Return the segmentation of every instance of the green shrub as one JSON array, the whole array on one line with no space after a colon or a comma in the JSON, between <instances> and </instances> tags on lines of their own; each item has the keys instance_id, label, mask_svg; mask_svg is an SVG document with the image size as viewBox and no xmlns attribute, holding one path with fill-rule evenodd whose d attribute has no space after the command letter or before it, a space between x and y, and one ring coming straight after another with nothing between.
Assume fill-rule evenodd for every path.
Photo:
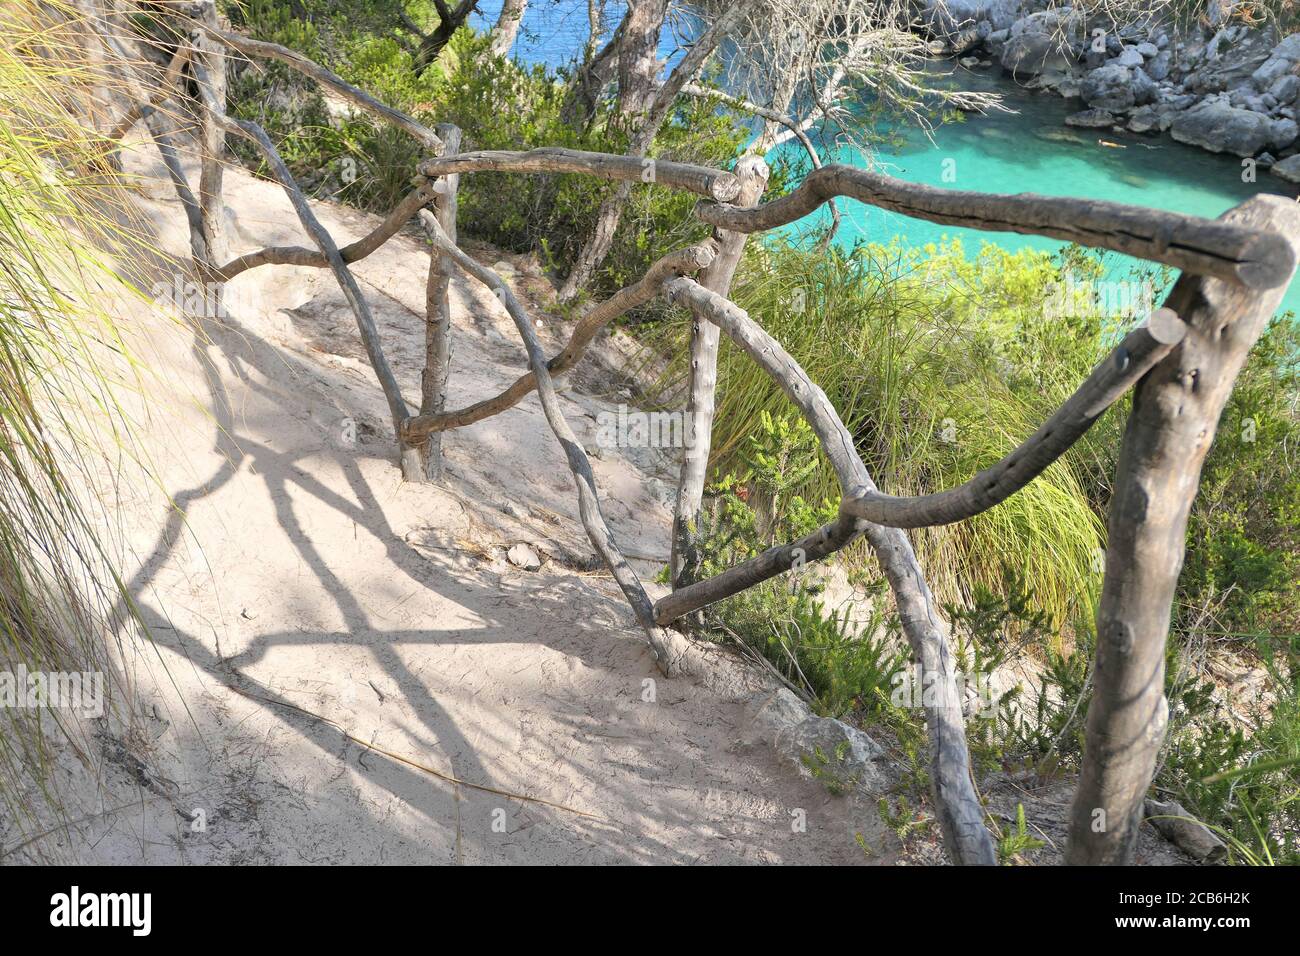
<instances>
[{"instance_id":1,"label":"green shrub","mask_svg":"<svg viewBox=\"0 0 1300 956\"><path fill-rule=\"evenodd\" d=\"M1300 633L1300 455L1300 327L1292 316L1275 319L1252 351L1224 411L1217 434L1203 470L1200 489L1189 520L1187 557L1180 582L1178 617L1180 626L1187 628L1204 607L1211 610L1215 631L1249 647L1251 633Z\"/></svg>"},{"instance_id":2,"label":"green shrub","mask_svg":"<svg viewBox=\"0 0 1300 956\"><path fill-rule=\"evenodd\" d=\"M1171 666L1167 692L1171 705L1170 733L1156 785L1173 794L1192 814L1226 838L1233 861L1250 863L1300 864L1300 634L1261 640L1257 646L1259 659L1267 675L1265 687L1268 694L1243 718L1230 714L1196 673L1184 678Z\"/></svg>"},{"instance_id":3,"label":"green shrub","mask_svg":"<svg viewBox=\"0 0 1300 956\"><path fill-rule=\"evenodd\" d=\"M718 636L730 637L766 658L781 675L811 698L815 710L824 716L874 718L888 711L896 675L906 666L907 655L898 651L897 628L886 628L883 614L874 614L860 626L853 625L846 614L823 607L817 598L821 585L803 574L792 579L767 582L707 609L706 624ZM799 418L762 416L758 432L747 443L744 471L726 478L712 490L709 505L700 521L700 534L705 561L704 574L711 575L748 558L775 541L785 541L809 533L832 517L837 506L831 500L813 505L790 491L816 446L809 426Z\"/></svg>"},{"instance_id":4,"label":"green shrub","mask_svg":"<svg viewBox=\"0 0 1300 956\"><path fill-rule=\"evenodd\" d=\"M739 276L732 296L806 368L836 407L878 485L891 494L923 494L960 484L1010 451L1068 396L1104 349L1104 325L1094 317L1048 320L1042 316L1042 288L1059 275L1059 266L1045 255L987 247L969 261L958 243L924 249L870 246L815 254L778 242L753 250ZM1102 542L1103 522L1088 495L1088 475L1068 460L1052 465L1043 476L1001 506L959 525L912 533L933 587L947 601L965 601L975 586L1001 587L1003 563L1014 560L1042 603L1058 620L1067 619L1098 585L1093 555ZM791 406L783 392L748 356L727 342L721 347L713 465L721 475L739 467L746 443L758 428L762 413L784 414ZM679 358L663 377L665 387L682 380L689 325L684 316L660 330L660 349ZM814 453L819 464L797 491L809 499L838 498L837 482L827 460Z\"/></svg>"},{"instance_id":5,"label":"green shrub","mask_svg":"<svg viewBox=\"0 0 1300 956\"><path fill-rule=\"evenodd\" d=\"M576 126L566 108L566 76L539 65L530 67L490 54L487 38L466 28L457 33L432 67L417 77L411 51L395 40L383 4L364 4L357 10L338 11L326 0L306 5L307 17L300 16L283 0L251 0L236 15L252 36L289 46L323 62L348 81L426 124L451 123L463 129L463 150L521 150L549 146L617 153L626 152L626 136L611 125L610 106L603 103L591 123ZM337 198L374 212L388 212L410 188L422 151L409 137L360 115L332 116L317 89L278 63L243 70L230 87L234 113L264 125L295 175L318 195ZM614 185L586 177L478 173L460 179L460 233L517 252L539 251L549 267L564 275L593 231L597 210ZM616 289L641 277L649 263L670 250L706 237L710 230L690 214L698 198L663 188L637 185L606 262L593 283L593 291ZM747 132L707 104L685 99L669 117L650 152L654 156L724 168L732 165ZM236 153L254 169L264 168L253 147L235 143Z\"/></svg>"}]
</instances>

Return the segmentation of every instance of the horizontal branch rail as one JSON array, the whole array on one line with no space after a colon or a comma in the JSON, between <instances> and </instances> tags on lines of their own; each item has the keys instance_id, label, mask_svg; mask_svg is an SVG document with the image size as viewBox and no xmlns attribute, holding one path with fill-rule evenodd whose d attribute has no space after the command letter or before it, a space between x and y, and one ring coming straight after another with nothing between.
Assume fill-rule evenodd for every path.
<instances>
[{"instance_id":1,"label":"horizontal branch rail","mask_svg":"<svg viewBox=\"0 0 1300 956\"><path fill-rule=\"evenodd\" d=\"M657 601L654 606L655 621L666 626L694 612L791 570L797 564L809 563L823 559L846 547L862 536L864 530L856 519L844 515L791 544L776 545L747 560L711 577L674 590Z\"/></svg>"},{"instance_id":2,"label":"horizontal branch rail","mask_svg":"<svg viewBox=\"0 0 1300 956\"><path fill-rule=\"evenodd\" d=\"M732 202L739 195L740 181L734 174L712 168L666 160L559 148L539 148L527 151L480 151L424 160L419 168L422 175L435 176L482 171L517 173L570 173L591 175L600 179L652 183L688 191L722 203Z\"/></svg>"},{"instance_id":3,"label":"horizontal branch rail","mask_svg":"<svg viewBox=\"0 0 1300 956\"><path fill-rule=\"evenodd\" d=\"M548 370L552 376L562 375L576 365L597 333L603 328L629 311L650 301L661 292L664 283L674 278L703 269L713 261L716 253L710 242L670 253L653 264L642 279L598 304L579 321L563 350L547 362ZM514 406L536 388L536 376L529 371L496 396L457 410L412 416L404 423L404 436L409 443L416 443L432 433L465 426L500 413Z\"/></svg>"},{"instance_id":4,"label":"horizontal branch rail","mask_svg":"<svg viewBox=\"0 0 1300 956\"><path fill-rule=\"evenodd\" d=\"M1179 317L1166 307L1153 312L1147 323L1134 330L1098 365L1076 392L1026 441L993 466L982 471L962 485L936 493L912 497L898 497L867 490L843 499L841 513L891 527L910 528L937 526L968 519L1000 504L1039 475L1087 432L1105 410L1110 407L1180 343L1188 330Z\"/></svg>"},{"instance_id":5,"label":"horizontal branch rail","mask_svg":"<svg viewBox=\"0 0 1300 956\"><path fill-rule=\"evenodd\" d=\"M345 99L376 117L408 133L435 153L441 151L443 144L435 132L401 111L387 105L360 89L348 83L336 74L292 49L273 43L254 39L213 28L202 23L195 24L207 34L234 50L247 56L276 60L329 88Z\"/></svg>"},{"instance_id":6,"label":"horizontal branch rail","mask_svg":"<svg viewBox=\"0 0 1300 956\"><path fill-rule=\"evenodd\" d=\"M807 215L834 196L843 196L926 221L985 230L1044 236L1093 247L1117 251L1193 273L1220 278L1254 289L1273 288L1289 280L1295 266L1295 255L1288 241L1275 233L1244 228L1230 223L1108 201L1029 194L1005 195L946 189L908 182L860 168L835 163L810 172L798 188L786 196L756 208L744 209L722 205L699 207L696 215L713 226L739 232L756 232L786 225Z\"/></svg>"},{"instance_id":7,"label":"horizontal branch rail","mask_svg":"<svg viewBox=\"0 0 1300 956\"><path fill-rule=\"evenodd\" d=\"M433 183L424 181L404 197L401 201L377 227L365 236L339 250L344 262L350 264L360 261L377 250L419 212L434 196ZM282 264L329 269L328 258L318 249L310 249L299 246L273 246L238 256L216 271L216 281L227 281L249 269L268 264Z\"/></svg>"}]
</instances>

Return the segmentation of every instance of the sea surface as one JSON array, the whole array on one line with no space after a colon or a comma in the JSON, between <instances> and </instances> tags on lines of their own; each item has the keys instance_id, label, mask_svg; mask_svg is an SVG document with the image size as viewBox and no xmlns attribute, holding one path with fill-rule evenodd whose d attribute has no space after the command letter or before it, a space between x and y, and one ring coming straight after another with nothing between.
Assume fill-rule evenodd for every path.
<instances>
[{"instance_id":1,"label":"sea surface","mask_svg":"<svg viewBox=\"0 0 1300 956\"><path fill-rule=\"evenodd\" d=\"M1104 199L1214 218L1258 192L1272 192L1296 198L1297 188L1258 168L1252 181L1240 158L1213 154L1174 142L1169 136L1151 137L1066 127L1062 122L1072 108L1062 98L1021 88L992 68L970 70L945 60L933 64L934 81L966 89L998 92L1009 111L967 115L963 122L941 124L928 134L914 125L883 131L877 142L871 143L872 159L857 151L820 144L824 160L875 167L905 180L950 188L1002 193L1023 192ZM1050 239L941 226L845 200L837 243L900 241L918 246L952 237L960 238L969 255L977 252L983 240L1014 250L1029 247L1053 252L1064 244ZM526 61L560 67L572 60L588 37L586 0L531 0L514 53ZM1105 258L1108 274L1117 280L1128 276L1136 261L1111 252ZM677 36L691 27L685 22L666 34L660 53L670 61L679 51ZM476 25L483 29L495 22L501 0L482 0ZM1282 306L1300 315L1300 280L1290 286ZM827 214L824 210L795 225L802 230L819 224ZM611 4L607 16L613 25L622 14L618 4ZM801 151L799 144L788 144L777 149Z\"/></svg>"}]
</instances>

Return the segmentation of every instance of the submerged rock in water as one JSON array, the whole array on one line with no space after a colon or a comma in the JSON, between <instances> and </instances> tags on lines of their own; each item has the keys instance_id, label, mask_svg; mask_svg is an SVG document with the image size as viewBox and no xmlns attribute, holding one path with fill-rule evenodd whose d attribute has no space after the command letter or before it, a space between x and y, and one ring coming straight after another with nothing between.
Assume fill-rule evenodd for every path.
<instances>
[{"instance_id":1,"label":"submerged rock in water","mask_svg":"<svg viewBox=\"0 0 1300 956\"><path fill-rule=\"evenodd\" d=\"M1300 153L1273 164L1270 171L1274 175L1286 181L1296 184L1300 184Z\"/></svg>"},{"instance_id":2,"label":"submerged rock in water","mask_svg":"<svg viewBox=\"0 0 1300 956\"><path fill-rule=\"evenodd\" d=\"M1038 138L1054 142L1065 142L1079 144L1086 144L1090 141L1073 132L1052 127L1038 130L1035 134Z\"/></svg>"},{"instance_id":3,"label":"submerged rock in water","mask_svg":"<svg viewBox=\"0 0 1300 956\"><path fill-rule=\"evenodd\" d=\"M1113 114L1103 109L1094 108L1072 114L1065 119L1065 123L1070 126L1086 128L1109 128L1115 125L1116 119Z\"/></svg>"},{"instance_id":4,"label":"submerged rock in water","mask_svg":"<svg viewBox=\"0 0 1300 956\"><path fill-rule=\"evenodd\" d=\"M1178 115L1171 126L1172 137L1180 142L1198 146L1217 153L1226 152L1243 157L1252 157L1269 145L1273 135L1271 122L1266 115L1234 107L1222 101L1216 100L1205 102Z\"/></svg>"}]
</instances>

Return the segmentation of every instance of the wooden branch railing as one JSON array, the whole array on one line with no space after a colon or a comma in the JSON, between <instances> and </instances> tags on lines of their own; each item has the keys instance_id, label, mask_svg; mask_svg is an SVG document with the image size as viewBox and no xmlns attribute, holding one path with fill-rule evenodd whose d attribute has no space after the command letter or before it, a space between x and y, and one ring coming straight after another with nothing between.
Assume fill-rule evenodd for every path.
<instances>
[{"instance_id":1,"label":"wooden branch railing","mask_svg":"<svg viewBox=\"0 0 1300 956\"><path fill-rule=\"evenodd\" d=\"M575 366L599 331L629 312L651 301L670 279L705 269L716 257L715 247L710 244L703 244L670 253L653 264L642 279L600 303L579 320L566 346L547 363L550 375L557 378ZM516 405L536 388L536 376L530 372L518 378L508 389L493 397L458 410L414 416L405 422L405 437L410 441L417 441L430 434L471 424L500 413Z\"/></svg>"},{"instance_id":2,"label":"wooden branch railing","mask_svg":"<svg viewBox=\"0 0 1300 956\"><path fill-rule=\"evenodd\" d=\"M690 360L685 420L690 433L684 448L672 531L669 572L674 590L698 580L703 562L698 543L698 521L702 507L712 440L712 428L716 407L717 368L719 341L717 328L698 313L692 317L689 346ZM725 296L729 291L747 239L746 234L715 230L714 240L719 250L718 258L700 273L700 282L706 288ZM767 164L760 157L746 157L737 163L736 173L741 185L736 200L744 208L757 204L765 190L769 174Z\"/></svg>"},{"instance_id":3,"label":"wooden branch railing","mask_svg":"<svg viewBox=\"0 0 1300 956\"><path fill-rule=\"evenodd\" d=\"M858 490L845 498L840 508L844 513L890 527L909 528L937 526L967 520L1003 502L1034 479L1078 441L1105 411L1182 341L1187 328L1171 309L1156 309L1145 324L1130 332L1058 411L1026 441L993 466L956 488L911 498L896 497L869 490Z\"/></svg>"},{"instance_id":4,"label":"wooden branch railing","mask_svg":"<svg viewBox=\"0 0 1300 956\"><path fill-rule=\"evenodd\" d=\"M1296 269L1300 209L1256 198L1217 221L1095 200L973 193L918 185L838 164L814 169L793 193L757 206L767 167L753 158L729 172L670 161L557 149L459 152L459 131L445 126L436 133L292 50L219 30L210 11L197 17L195 49L187 52L202 96L202 179L219 194L196 198L184 177L170 130L150 125L190 224L197 269L221 283L255 267L282 264L331 269L356 318L359 333L389 405L405 477L417 481L437 477L440 458L430 437L503 413L534 391L575 479L580 519L596 552L614 577L665 674L686 671L690 644L666 625L801 564L827 557L865 536L894 594L904 633L923 674L947 690L925 704L933 801L948 852L956 864L992 864L997 859L971 775L955 666L945 625L905 530L965 520L1004 502L1072 447L1110 405L1137 386L1116 482L1098 633L1097 690L1088 715L1088 749L1073 814L1069 859L1074 862L1122 862L1131 858L1132 838L1163 730L1162 657L1186 517L1217 418L1245 356ZM747 234L791 223L838 195L942 224L1051 237L1130 254L1185 270L1166 305L1128 335L1042 427L1002 460L955 489L909 498L879 492L833 404L792 356L726 295ZM658 296L693 311L691 411L705 418L704 441L685 464L674 524L674 551L691 548L708 440L717 334L720 330L771 377L808 421L839 480L842 502L837 520L794 543L777 546L704 581L675 576L674 591L654 603L616 545L603 515L589 458L563 415L553 380L575 366L600 328ZM482 171L522 174L572 174L684 190L706 198L695 212L716 230L712 241L672 253L652 265L640 280L589 309L559 354L546 358L525 310L506 283L459 248L454 234L456 177ZM283 62L378 118L412 135L431 154L420 162L415 187L371 233L340 249L318 219L262 128L228 117L208 40L241 54ZM418 214L432 242L426 295L426 355L418 414L403 400L363 294L347 266L374 252ZM220 179L209 166L223 148L210 129L247 137L257 145L316 247L278 246L245 253L217 267L208 251L220 213ZM452 346L447 282L452 264L491 290L510 314L527 352L529 370L501 393L452 411L443 408ZM154 121L162 97L141 95L114 132L124 134L135 114Z\"/></svg>"},{"instance_id":5,"label":"wooden branch railing","mask_svg":"<svg viewBox=\"0 0 1300 956\"><path fill-rule=\"evenodd\" d=\"M428 159L420 164L420 173L428 177L483 171L522 173L561 173L582 174L602 179L653 184L688 191L719 202L730 202L739 196L741 182L735 174L704 167L671 161L557 148L539 148L523 152L503 151L483 151Z\"/></svg>"},{"instance_id":6,"label":"wooden branch railing","mask_svg":"<svg viewBox=\"0 0 1300 956\"><path fill-rule=\"evenodd\" d=\"M1005 195L946 189L908 182L864 169L836 164L812 171L794 192L755 209L708 205L696 211L700 218L711 225L741 233L774 229L801 219L835 196L844 196L878 207L933 222L981 230L1045 236L1077 244L1116 251L1197 274L1219 278L1260 291L1287 284L1297 265L1294 250L1284 236L1215 220L1101 200L1052 197L1030 194Z\"/></svg>"},{"instance_id":7,"label":"wooden branch railing","mask_svg":"<svg viewBox=\"0 0 1300 956\"><path fill-rule=\"evenodd\" d=\"M578 490L580 517L592 544L614 577L642 628L664 674L674 675L680 672L685 653L685 639L679 634L655 625L651 602L640 580L615 545L600 508L595 479L587 454L564 417L544 353L534 331L532 322L511 290L493 270L478 263L449 240L432 214L423 211L421 219L436 245L452 257L461 268L488 287L506 308L524 341L536 387L546 419L564 451Z\"/></svg>"},{"instance_id":8,"label":"wooden branch railing","mask_svg":"<svg viewBox=\"0 0 1300 956\"><path fill-rule=\"evenodd\" d=\"M413 189L371 233L339 250L344 263L350 264L360 261L374 252L395 235L435 197L433 181L425 180ZM252 268L270 264L281 264L322 268L329 268L329 263L321 250L295 246L276 246L241 255L215 270L213 274L214 281L225 282Z\"/></svg>"},{"instance_id":9,"label":"wooden branch railing","mask_svg":"<svg viewBox=\"0 0 1300 956\"><path fill-rule=\"evenodd\" d=\"M258 57L278 61L331 90L337 95L382 121L407 133L435 154L442 150L442 140L435 132L404 113L383 103L364 91L348 83L336 74L295 51L275 43L261 41L218 29L211 22L201 21L196 25L206 34L230 49L250 58Z\"/></svg>"}]
</instances>

